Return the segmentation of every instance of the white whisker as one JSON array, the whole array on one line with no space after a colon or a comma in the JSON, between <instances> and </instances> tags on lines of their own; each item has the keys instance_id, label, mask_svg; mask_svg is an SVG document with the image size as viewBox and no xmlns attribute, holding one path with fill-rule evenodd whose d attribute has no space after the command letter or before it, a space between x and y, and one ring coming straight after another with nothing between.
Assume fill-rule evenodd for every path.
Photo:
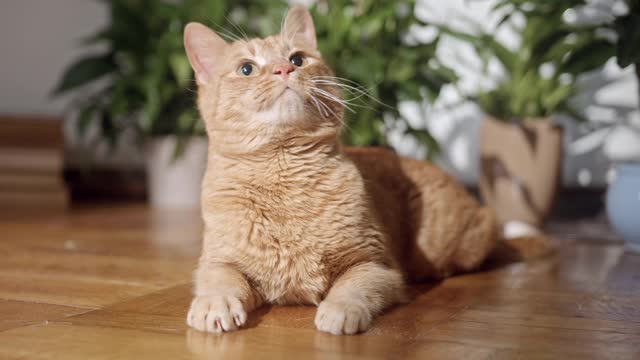
<instances>
[{"instance_id":1,"label":"white whisker","mask_svg":"<svg viewBox=\"0 0 640 360\"><path fill-rule=\"evenodd\" d=\"M309 96L317 102L322 108L327 115L332 114L333 116L337 116L337 115L334 110L322 101L318 99L317 98L317 97L310 93Z\"/></svg>"},{"instance_id":2,"label":"white whisker","mask_svg":"<svg viewBox=\"0 0 640 360\"><path fill-rule=\"evenodd\" d=\"M322 101L316 98L316 99L323 109L325 109L325 113L326 111L328 116L330 114L333 115L335 117L340 117L336 113L332 108Z\"/></svg>"},{"instance_id":3,"label":"white whisker","mask_svg":"<svg viewBox=\"0 0 640 360\"><path fill-rule=\"evenodd\" d=\"M229 30L221 26L214 22L212 22L212 26L217 33L221 36L225 38L229 41L247 41L244 39L240 36L233 33Z\"/></svg>"},{"instance_id":4,"label":"white whisker","mask_svg":"<svg viewBox=\"0 0 640 360\"><path fill-rule=\"evenodd\" d=\"M310 81L316 84L329 85L338 87L346 90L352 92L359 94L350 100L356 100L360 98L365 97L377 103L378 104L388 108L392 108L390 106L382 102L370 94L369 91L365 90L360 87L353 86L339 82L331 81L332 80L319 79L317 76L310 80Z\"/></svg>"},{"instance_id":5,"label":"white whisker","mask_svg":"<svg viewBox=\"0 0 640 360\"><path fill-rule=\"evenodd\" d=\"M350 105L354 105L349 103L345 100L341 99L330 93L324 90L320 89L316 87L309 87L311 90L317 92L319 96L340 104L353 113L355 113L355 112L350 106Z\"/></svg>"},{"instance_id":6,"label":"white whisker","mask_svg":"<svg viewBox=\"0 0 640 360\"><path fill-rule=\"evenodd\" d=\"M325 109L321 109L320 104L319 104L317 99L316 99L312 96L310 96L310 99L314 104L318 112L321 113L322 116L328 117L328 114L323 110Z\"/></svg>"},{"instance_id":7,"label":"white whisker","mask_svg":"<svg viewBox=\"0 0 640 360\"><path fill-rule=\"evenodd\" d=\"M377 110L373 107L364 105L359 103L354 100L356 100L362 96L362 95L356 97L352 99L340 99L325 91L325 93L324 95L331 95L330 101L331 100L340 103L346 107L351 111L355 113L356 112L352 109L347 106L351 106L375 111ZM319 90L320 91L324 91L324 90L319 89L314 87L310 87L310 88Z\"/></svg>"},{"instance_id":8,"label":"white whisker","mask_svg":"<svg viewBox=\"0 0 640 360\"><path fill-rule=\"evenodd\" d=\"M285 9L283 14L280 26L280 33L282 33L284 31L286 19L288 14L288 9L289 8Z\"/></svg>"},{"instance_id":9,"label":"white whisker","mask_svg":"<svg viewBox=\"0 0 640 360\"><path fill-rule=\"evenodd\" d=\"M230 17L225 16L225 18L240 34L244 39L244 40L249 41L249 38L245 31L236 23L229 18Z\"/></svg>"}]
</instances>

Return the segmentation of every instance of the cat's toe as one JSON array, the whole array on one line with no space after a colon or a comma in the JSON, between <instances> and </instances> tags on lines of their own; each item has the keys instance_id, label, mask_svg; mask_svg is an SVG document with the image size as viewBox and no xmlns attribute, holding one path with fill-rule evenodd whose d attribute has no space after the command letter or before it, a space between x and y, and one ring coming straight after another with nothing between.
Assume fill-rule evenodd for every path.
<instances>
[{"instance_id":1,"label":"cat's toe","mask_svg":"<svg viewBox=\"0 0 640 360\"><path fill-rule=\"evenodd\" d=\"M355 304L343 302L336 302L324 301L319 305L315 320L315 323L318 330L338 335L350 335L365 331L369 328L372 318L370 312L363 306Z\"/></svg>"},{"instance_id":2,"label":"cat's toe","mask_svg":"<svg viewBox=\"0 0 640 360\"><path fill-rule=\"evenodd\" d=\"M193 301L187 317L187 324L192 327L200 331L215 333L226 332L236 330L246 323L247 315L242 303L238 298L230 296L196 296Z\"/></svg>"}]
</instances>

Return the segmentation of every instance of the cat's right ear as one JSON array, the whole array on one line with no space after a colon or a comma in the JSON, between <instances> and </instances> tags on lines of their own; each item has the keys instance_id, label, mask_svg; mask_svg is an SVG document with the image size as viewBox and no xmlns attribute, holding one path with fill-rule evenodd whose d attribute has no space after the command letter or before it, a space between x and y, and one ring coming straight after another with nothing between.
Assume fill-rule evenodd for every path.
<instances>
[{"instance_id":1,"label":"cat's right ear","mask_svg":"<svg viewBox=\"0 0 640 360\"><path fill-rule=\"evenodd\" d=\"M220 57L229 45L217 34L206 26L199 23L190 23L186 25L184 32L184 44L189 61L194 71L197 83L201 85L208 84L211 80L216 66L218 66Z\"/></svg>"},{"instance_id":2,"label":"cat's right ear","mask_svg":"<svg viewBox=\"0 0 640 360\"><path fill-rule=\"evenodd\" d=\"M307 8L302 5L294 5L288 12L284 21L282 32L285 35L287 39L291 39L297 36L301 36L309 47L313 49L317 49L317 42L315 28L312 16L311 15Z\"/></svg>"}]
</instances>

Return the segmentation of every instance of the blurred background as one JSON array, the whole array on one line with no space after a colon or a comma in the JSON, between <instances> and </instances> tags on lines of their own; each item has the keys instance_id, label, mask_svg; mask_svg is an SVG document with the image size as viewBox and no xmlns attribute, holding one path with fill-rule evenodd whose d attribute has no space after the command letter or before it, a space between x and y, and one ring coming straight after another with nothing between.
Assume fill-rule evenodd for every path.
<instances>
[{"instance_id":1,"label":"blurred background","mask_svg":"<svg viewBox=\"0 0 640 360\"><path fill-rule=\"evenodd\" d=\"M353 90L345 94L352 104L343 141L355 145L391 146L404 155L433 160L497 208L502 218L540 224L550 212L571 208L584 217L603 214L606 188L616 180L616 166L635 167L640 159L640 124L638 79L640 58L640 6L637 0L467 0L434 1L302 0L313 12L321 51L336 72ZM207 155L203 125L194 106L195 84L182 45L182 29L188 21L201 21L229 39L239 36L261 36L278 32L287 7L287 1L165 0L55 0L3 0L0 13L0 43L2 47L0 95L0 203L3 207L24 206L68 208L73 202L132 199L149 201L154 207L198 207L199 183ZM636 190L625 188L626 198Z\"/></svg>"}]
</instances>

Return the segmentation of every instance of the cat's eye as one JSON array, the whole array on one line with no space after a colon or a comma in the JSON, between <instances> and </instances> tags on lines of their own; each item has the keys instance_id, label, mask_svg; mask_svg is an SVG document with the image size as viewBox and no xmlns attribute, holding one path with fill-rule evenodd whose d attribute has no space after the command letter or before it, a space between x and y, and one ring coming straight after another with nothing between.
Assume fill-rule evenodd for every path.
<instances>
[{"instance_id":1,"label":"cat's eye","mask_svg":"<svg viewBox=\"0 0 640 360\"><path fill-rule=\"evenodd\" d=\"M245 76L250 76L256 70L255 68L256 66L250 62L246 62L241 65L242 66L238 69L238 73Z\"/></svg>"},{"instance_id":2,"label":"cat's eye","mask_svg":"<svg viewBox=\"0 0 640 360\"><path fill-rule=\"evenodd\" d=\"M304 63L304 57L300 54L294 54L289 59L291 63L298 67L302 66Z\"/></svg>"}]
</instances>

